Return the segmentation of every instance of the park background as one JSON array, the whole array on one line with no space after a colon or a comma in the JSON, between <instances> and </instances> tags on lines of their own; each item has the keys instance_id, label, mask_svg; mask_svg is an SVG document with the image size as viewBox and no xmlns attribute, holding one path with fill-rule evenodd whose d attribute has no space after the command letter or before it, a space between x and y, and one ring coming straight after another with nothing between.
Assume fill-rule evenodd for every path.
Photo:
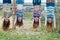
<instances>
[{"instance_id":1,"label":"park background","mask_svg":"<svg viewBox=\"0 0 60 40\"><path fill-rule=\"evenodd\" d=\"M32 24L32 19L33 7L32 0L25 0L24 3L24 25L25 29L23 30L22 26L21 28L17 27L16 30L12 30L12 26L10 26L11 28L7 31L3 31L1 27L2 27L2 20L4 19L1 18L2 14L2 9L3 3L2 5L2 0L0 0L0 40L60 40L60 33L59 35L60 29L60 0L56 0L55 4L56 2L55 12L56 18L57 30L52 32L45 32L44 29L44 24L46 11L46 0L42 0L41 9L42 18L41 19L41 26L38 30L37 32L32 31L32 25L31 22ZM12 17L10 18L11 20L12 22ZM13 2L13 1L12 0L12 2ZM12 24L11 23L11 25L12 25Z\"/></svg>"}]
</instances>

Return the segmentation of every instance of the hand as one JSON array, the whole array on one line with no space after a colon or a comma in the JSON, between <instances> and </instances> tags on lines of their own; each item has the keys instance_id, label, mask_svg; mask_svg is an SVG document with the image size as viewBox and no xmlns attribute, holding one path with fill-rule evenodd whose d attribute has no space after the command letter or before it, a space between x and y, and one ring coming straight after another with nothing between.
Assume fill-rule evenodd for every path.
<instances>
[{"instance_id":1,"label":"hand","mask_svg":"<svg viewBox=\"0 0 60 40\"><path fill-rule=\"evenodd\" d=\"M3 17L4 16L0 17L3 18Z\"/></svg>"}]
</instances>

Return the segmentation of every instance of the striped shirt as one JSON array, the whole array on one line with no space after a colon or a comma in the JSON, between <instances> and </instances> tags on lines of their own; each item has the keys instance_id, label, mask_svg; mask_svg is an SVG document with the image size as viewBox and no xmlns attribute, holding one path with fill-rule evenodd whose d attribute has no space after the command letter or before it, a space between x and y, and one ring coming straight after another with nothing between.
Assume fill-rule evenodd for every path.
<instances>
[{"instance_id":1,"label":"striped shirt","mask_svg":"<svg viewBox=\"0 0 60 40\"><path fill-rule=\"evenodd\" d=\"M41 14L40 10L34 10L33 13L32 18L36 17L41 18Z\"/></svg>"}]
</instances>

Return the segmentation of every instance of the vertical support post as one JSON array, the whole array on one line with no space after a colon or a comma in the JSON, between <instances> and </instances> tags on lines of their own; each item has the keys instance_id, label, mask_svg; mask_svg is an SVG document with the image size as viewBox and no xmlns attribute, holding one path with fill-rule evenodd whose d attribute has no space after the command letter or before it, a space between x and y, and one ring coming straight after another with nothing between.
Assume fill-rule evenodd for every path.
<instances>
[{"instance_id":1,"label":"vertical support post","mask_svg":"<svg viewBox=\"0 0 60 40\"><path fill-rule=\"evenodd\" d=\"M12 19L13 17L12 24L12 28L15 29L16 28L14 24L14 20L15 8L15 4L16 0L13 0L12 7L13 12Z\"/></svg>"}]
</instances>

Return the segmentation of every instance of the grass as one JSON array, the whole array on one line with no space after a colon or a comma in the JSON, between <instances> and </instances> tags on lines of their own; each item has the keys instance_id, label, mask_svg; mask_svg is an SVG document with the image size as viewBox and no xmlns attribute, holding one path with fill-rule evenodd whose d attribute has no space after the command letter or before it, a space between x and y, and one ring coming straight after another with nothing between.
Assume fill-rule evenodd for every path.
<instances>
[{"instance_id":1,"label":"grass","mask_svg":"<svg viewBox=\"0 0 60 40\"><path fill-rule=\"evenodd\" d=\"M23 15L25 16L24 21L25 19L24 23L24 27L28 29L27 30L28 30L30 31L26 31L26 29L22 30L24 29L18 28L16 30L12 30L11 28L7 31L2 31L4 30L0 29L0 40L60 40L60 34L57 32L45 32L44 29L44 23L40 24L42 25L40 29L39 27L39 30L35 32L33 30L32 32L31 21L31 17L32 13L30 12L31 13L27 12ZM0 10L0 16L2 12ZM0 21L1 21L1 20L0 19ZM29 27L30 27L30 28L29 29ZM21 29L21 30L20 31L20 29Z\"/></svg>"},{"instance_id":2,"label":"grass","mask_svg":"<svg viewBox=\"0 0 60 40\"><path fill-rule=\"evenodd\" d=\"M19 33L21 34L10 31L4 32L5 31L0 31L0 40L60 40L60 35L58 33L52 32L43 32L45 31L37 32L31 32L35 34L31 34L29 31L28 34L24 32L21 33L23 34Z\"/></svg>"}]
</instances>

